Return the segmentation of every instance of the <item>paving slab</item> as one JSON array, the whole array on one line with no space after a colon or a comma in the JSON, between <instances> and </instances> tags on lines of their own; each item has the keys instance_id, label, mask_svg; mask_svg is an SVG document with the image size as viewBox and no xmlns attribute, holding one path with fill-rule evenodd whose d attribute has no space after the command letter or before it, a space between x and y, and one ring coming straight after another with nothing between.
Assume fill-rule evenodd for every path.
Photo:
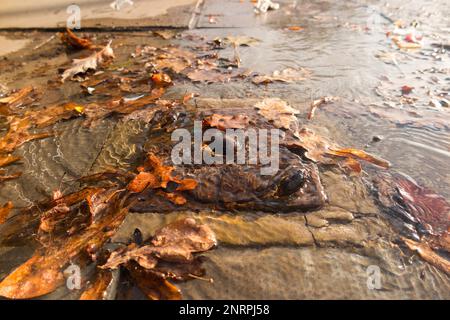
<instances>
[{"instance_id":1,"label":"paving slab","mask_svg":"<svg viewBox=\"0 0 450 320\"><path fill-rule=\"evenodd\" d=\"M115 1L111 0L43 0L39 1L29 0L18 1L10 0L2 0L0 7L0 29L20 29L35 28L40 29L65 27L67 19L71 16L72 12L67 13L67 8L73 4L78 5L80 9L81 23L81 28L104 27L113 27L117 28L124 27L172 27L183 28L188 26L197 0L133 0L132 5L123 0L115 3L123 2L119 6L120 10L116 10L110 5Z\"/></svg>"}]
</instances>

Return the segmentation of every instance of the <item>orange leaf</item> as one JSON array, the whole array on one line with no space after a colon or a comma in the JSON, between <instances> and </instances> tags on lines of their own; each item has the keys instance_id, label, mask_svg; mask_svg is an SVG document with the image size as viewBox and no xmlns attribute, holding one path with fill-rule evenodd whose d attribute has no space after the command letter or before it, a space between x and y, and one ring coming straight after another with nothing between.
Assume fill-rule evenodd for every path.
<instances>
[{"instance_id":1,"label":"orange leaf","mask_svg":"<svg viewBox=\"0 0 450 320\"><path fill-rule=\"evenodd\" d=\"M9 214L13 207L13 205L11 201L8 201L4 206L0 208L0 224L3 224L6 220Z\"/></svg>"}]
</instances>

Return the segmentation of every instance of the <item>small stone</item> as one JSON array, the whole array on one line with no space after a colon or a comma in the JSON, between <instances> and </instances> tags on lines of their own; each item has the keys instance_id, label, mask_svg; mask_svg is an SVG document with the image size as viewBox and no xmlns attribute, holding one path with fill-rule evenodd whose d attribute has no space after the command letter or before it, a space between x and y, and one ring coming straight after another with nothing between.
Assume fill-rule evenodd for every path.
<instances>
[{"instance_id":1,"label":"small stone","mask_svg":"<svg viewBox=\"0 0 450 320\"><path fill-rule=\"evenodd\" d=\"M372 142L379 142L381 141L383 137L381 136L376 135L372 137Z\"/></svg>"}]
</instances>

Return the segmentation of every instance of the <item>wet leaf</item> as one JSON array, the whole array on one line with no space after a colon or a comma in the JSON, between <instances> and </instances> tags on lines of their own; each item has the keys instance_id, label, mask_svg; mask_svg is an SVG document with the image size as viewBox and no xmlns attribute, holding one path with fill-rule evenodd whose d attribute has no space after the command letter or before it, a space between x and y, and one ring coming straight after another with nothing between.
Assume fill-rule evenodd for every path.
<instances>
[{"instance_id":1,"label":"wet leaf","mask_svg":"<svg viewBox=\"0 0 450 320\"><path fill-rule=\"evenodd\" d=\"M304 29L304 27L296 26L289 26L287 29L287 30L292 31L303 31Z\"/></svg>"},{"instance_id":2,"label":"wet leaf","mask_svg":"<svg viewBox=\"0 0 450 320\"><path fill-rule=\"evenodd\" d=\"M111 47L111 41L101 50L93 53L89 56L85 58L81 59L74 59L72 65L69 69L65 70L61 77L62 83L67 79L79 74L87 72L89 70L96 70L98 66L103 65L115 58L113 51Z\"/></svg>"},{"instance_id":3,"label":"wet leaf","mask_svg":"<svg viewBox=\"0 0 450 320\"><path fill-rule=\"evenodd\" d=\"M253 37L245 36L228 36L224 38L224 40L225 42L236 46L251 46L259 44L262 41L258 39Z\"/></svg>"},{"instance_id":4,"label":"wet leaf","mask_svg":"<svg viewBox=\"0 0 450 320\"><path fill-rule=\"evenodd\" d=\"M284 101L277 98L265 98L262 102L258 102L255 106L259 113L270 122L274 124L277 128L291 129L295 130L298 126L298 120L296 116L300 112L290 106Z\"/></svg>"},{"instance_id":5,"label":"wet leaf","mask_svg":"<svg viewBox=\"0 0 450 320\"><path fill-rule=\"evenodd\" d=\"M18 118L16 119L14 118L10 124L10 127L8 131L4 136L0 138L0 153L8 153L14 151L18 147L27 142L33 140L45 138L54 135L51 133L40 133L32 134L28 132L28 130L32 124L31 125L30 119L25 118L23 119Z\"/></svg>"},{"instance_id":6,"label":"wet leaf","mask_svg":"<svg viewBox=\"0 0 450 320\"><path fill-rule=\"evenodd\" d=\"M408 246L409 249L418 253L420 257L437 268L444 272L448 275L450 275L450 261L439 255L432 250L427 244L423 243L416 242L407 238L403 238L404 243Z\"/></svg>"},{"instance_id":7,"label":"wet leaf","mask_svg":"<svg viewBox=\"0 0 450 320\"><path fill-rule=\"evenodd\" d=\"M66 28L66 32L61 34L60 36L62 41L72 47L78 49L93 49L97 48L89 39L81 38L79 37L68 28Z\"/></svg>"},{"instance_id":8,"label":"wet leaf","mask_svg":"<svg viewBox=\"0 0 450 320\"><path fill-rule=\"evenodd\" d=\"M181 300L182 296L180 290L175 286L165 279L157 275L150 271L143 268L138 265L134 264L129 264L127 267L131 277L143 293L151 300Z\"/></svg>"},{"instance_id":9,"label":"wet leaf","mask_svg":"<svg viewBox=\"0 0 450 320\"><path fill-rule=\"evenodd\" d=\"M129 184L127 188L131 191L133 192L137 192L138 193L143 191L148 188L156 188L161 186L160 182L158 178L152 173L146 172L140 172Z\"/></svg>"},{"instance_id":10,"label":"wet leaf","mask_svg":"<svg viewBox=\"0 0 450 320\"><path fill-rule=\"evenodd\" d=\"M160 86L165 87L173 84L172 81L172 79L167 74L161 73L156 73L152 75L151 78L153 82L156 86Z\"/></svg>"},{"instance_id":11,"label":"wet leaf","mask_svg":"<svg viewBox=\"0 0 450 320\"><path fill-rule=\"evenodd\" d=\"M272 75L267 75L257 76L252 79L252 82L256 84L265 84L278 81L279 82L293 83L296 82L303 81L311 77L312 72L305 68L293 69L295 68L286 68L286 69L279 71L278 70L274 71Z\"/></svg>"},{"instance_id":12,"label":"wet leaf","mask_svg":"<svg viewBox=\"0 0 450 320\"><path fill-rule=\"evenodd\" d=\"M8 201L4 206L0 208L0 224L3 224L6 220L9 214L13 208L13 203L10 201Z\"/></svg>"},{"instance_id":13,"label":"wet leaf","mask_svg":"<svg viewBox=\"0 0 450 320\"><path fill-rule=\"evenodd\" d=\"M197 186L197 182L192 179L181 179L171 175L175 167L169 166L164 166L161 161L156 155L149 153L145 166L133 180L128 184L127 189L133 192L141 192L147 189L166 189L169 182L173 182L177 184L175 191L179 192L193 189ZM184 204L186 201L182 195L162 192L164 193L158 193L178 205Z\"/></svg>"},{"instance_id":14,"label":"wet leaf","mask_svg":"<svg viewBox=\"0 0 450 320\"><path fill-rule=\"evenodd\" d=\"M316 109L323 104L326 104L331 103L339 99L336 97L332 97L326 96L328 97L322 97L311 102L310 109L309 113L308 114L307 119L310 120L314 117Z\"/></svg>"},{"instance_id":15,"label":"wet leaf","mask_svg":"<svg viewBox=\"0 0 450 320\"><path fill-rule=\"evenodd\" d=\"M31 94L33 90L33 86L27 86L12 94L6 97L2 98L0 98L0 104L2 104L11 105L16 104L21 101L30 94Z\"/></svg>"},{"instance_id":16,"label":"wet leaf","mask_svg":"<svg viewBox=\"0 0 450 320\"><path fill-rule=\"evenodd\" d=\"M304 156L313 161L328 164L335 164L339 160L336 158L343 158L344 161L351 158L355 160L362 160L374 164L383 168L387 168L390 166L389 162L361 150L349 148L342 148L328 140L316 134L311 130L305 128L297 132L296 136L299 140L292 140L285 143L286 147L291 150L302 149ZM348 168L355 168L357 173L360 169L354 163Z\"/></svg>"},{"instance_id":17,"label":"wet leaf","mask_svg":"<svg viewBox=\"0 0 450 320\"><path fill-rule=\"evenodd\" d=\"M102 215L100 219L98 219L79 233L60 241L60 239L55 239L44 248L37 250L33 257L16 269L4 279L0 284L0 296L16 299L23 299L37 297L54 291L57 287L63 283L63 278L61 272L62 268L79 256L80 253L89 246L98 248L113 235L124 219L129 209L122 207L122 201L117 197ZM77 193L75 199L80 196Z\"/></svg>"},{"instance_id":18,"label":"wet leaf","mask_svg":"<svg viewBox=\"0 0 450 320\"><path fill-rule=\"evenodd\" d=\"M60 263L62 259L58 259L47 258L38 253L36 253L33 257L16 269L4 279L0 284L0 296L12 299L23 299L41 296L50 293L63 283L64 278L61 272L62 265Z\"/></svg>"},{"instance_id":19,"label":"wet leaf","mask_svg":"<svg viewBox=\"0 0 450 320\"><path fill-rule=\"evenodd\" d=\"M199 224L193 218L188 218L179 220L164 227L156 232L149 245L145 245L141 247L137 247L133 244L124 249L124 247L112 253L106 264L101 267L106 268L114 269L121 265L133 260L145 269L153 269L158 265L158 261L162 260L170 262L181 262L185 263L192 262L194 258L193 253L203 252L208 250L215 246L217 242L215 235L208 226Z\"/></svg>"},{"instance_id":20,"label":"wet leaf","mask_svg":"<svg viewBox=\"0 0 450 320\"><path fill-rule=\"evenodd\" d=\"M224 131L227 129L242 129L248 127L249 121L249 117L245 115L240 114L229 116L231 115L227 115L213 114L203 119L203 124L209 127L214 127L220 130Z\"/></svg>"},{"instance_id":21,"label":"wet leaf","mask_svg":"<svg viewBox=\"0 0 450 320\"><path fill-rule=\"evenodd\" d=\"M88 287L81 295L79 299L82 300L105 300L106 291L110 285L113 280L112 272L108 270L98 270L95 277L93 281Z\"/></svg>"},{"instance_id":22,"label":"wet leaf","mask_svg":"<svg viewBox=\"0 0 450 320\"><path fill-rule=\"evenodd\" d=\"M20 157L9 155L0 155L0 167L3 167L15 162L21 159Z\"/></svg>"}]
</instances>

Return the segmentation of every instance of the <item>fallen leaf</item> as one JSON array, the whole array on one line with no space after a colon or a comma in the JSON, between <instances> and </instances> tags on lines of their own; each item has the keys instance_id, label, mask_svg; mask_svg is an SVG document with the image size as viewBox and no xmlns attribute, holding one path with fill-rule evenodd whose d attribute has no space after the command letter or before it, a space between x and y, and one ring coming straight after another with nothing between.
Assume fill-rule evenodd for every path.
<instances>
[{"instance_id":1,"label":"fallen leaf","mask_svg":"<svg viewBox=\"0 0 450 320\"><path fill-rule=\"evenodd\" d=\"M253 37L245 36L228 36L224 38L224 41L227 43L232 44L236 46L252 46L260 43L262 41L258 39Z\"/></svg>"},{"instance_id":2,"label":"fallen leaf","mask_svg":"<svg viewBox=\"0 0 450 320\"><path fill-rule=\"evenodd\" d=\"M335 97L331 97L327 96L328 97L322 97L313 101L312 102L310 106L310 110L308 114L307 119L310 120L314 117L316 109L323 104L326 104L331 103L337 100L339 98Z\"/></svg>"},{"instance_id":3,"label":"fallen leaf","mask_svg":"<svg viewBox=\"0 0 450 320\"><path fill-rule=\"evenodd\" d=\"M10 164L15 162L21 159L20 157L9 155L3 156L5 155L0 155L0 167L3 167Z\"/></svg>"},{"instance_id":4,"label":"fallen leaf","mask_svg":"<svg viewBox=\"0 0 450 320\"><path fill-rule=\"evenodd\" d=\"M153 82L156 86L160 86L165 87L173 84L172 81L172 79L167 74L161 73L156 73L152 75L151 78Z\"/></svg>"},{"instance_id":5,"label":"fallen leaf","mask_svg":"<svg viewBox=\"0 0 450 320\"><path fill-rule=\"evenodd\" d=\"M0 296L13 299L23 299L37 297L52 292L63 283L63 277L61 271L67 264L78 256L88 245L92 247L100 248L102 244L112 236L123 221L129 209L122 207L122 203L117 198L117 201L113 201L101 218L94 222L79 233L65 239L61 243L55 240L44 248L38 249L32 258L17 268L0 282ZM79 198L78 193L75 198Z\"/></svg>"},{"instance_id":6,"label":"fallen leaf","mask_svg":"<svg viewBox=\"0 0 450 320\"><path fill-rule=\"evenodd\" d=\"M143 293L151 300L181 300L182 297L181 292L178 288L165 279L135 264L131 264L126 267L131 277Z\"/></svg>"},{"instance_id":7,"label":"fallen leaf","mask_svg":"<svg viewBox=\"0 0 450 320\"><path fill-rule=\"evenodd\" d=\"M312 72L305 68L293 69L295 68L286 68L286 69L279 71L278 70L274 71L272 75L267 75L257 76L252 79L252 82L256 84L264 84L273 82L277 81L281 82L292 83L302 81L307 79L311 77Z\"/></svg>"},{"instance_id":8,"label":"fallen leaf","mask_svg":"<svg viewBox=\"0 0 450 320\"><path fill-rule=\"evenodd\" d=\"M402 238L404 242L408 247L409 249L418 253L420 257L426 261L444 272L448 275L450 275L450 261L439 255L432 250L427 244L423 243L416 242L412 240L406 238Z\"/></svg>"},{"instance_id":9,"label":"fallen leaf","mask_svg":"<svg viewBox=\"0 0 450 320\"><path fill-rule=\"evenodd\" d=\"M175 183L177 187L174 191L179 192L194 189L197 185L196 181L192 179L181 179L171 175L175 167L168 166L164 166L161 160L155 155L149 152L145 167L150 171L144 171L144 167L133 180L128 184L127 189L133 192L139 193L147 189L166 189L169 182ZM161 194L176 204L180 205L185 203L185 200L183 196L179 194L165 193Z\"/></svg>"},{"instance_id":10,"label":"fallen leaf","mask_svg":"<svg viewBox=\"0 0 450 320\"><path fill-rule=\"evenodd\" d=\"M104 300L105 298L106 291L110 285L113 279L112 272L108 270L98 270L95 277L93 281L84 292L80 296L79 300Z\"/></svg>"},{"instance_id":11,"label":"fallen leaf","mask_svg":"<svg viewBox=\"0 0 450 320\"><path fill-rule=\"evenodd\" d=\"M335 164L338 158L344 158L344 160L351 158L355 160L362 160L374 164L383 168L387 168L390 166L389 162L385 160L365 152L366 151L349 148L342 148L328 140L316 134L308 129L304 128L296 133L296 137L298 140L287 141L284 143L287 148L294 151L299 148L303 151L303 155L312 161L327 164ZM358 170L360 169L354 163L348 168L354 168Z\"/></svg>"},{"instance_id":12,"label":"fallen leaf","mask_svg":"<svg viewBox=\"0 0 450 320\"><path fill-rule=\"evenodd\" d=\"M13 208L13 205L11 201L8 201L7 203L0 208L0 224L3 224L6 220L9 214Z\"/></svg>"},{"instance_id":13,"label":"fallen leaf","mask_svg":"<svg viewBox=\"0 0 450 320\"><path fill-rule=\"evenodd\" d=\"M245 115L240 114L229 116L231 115L227 115L213 114L208 116L203 119L203 124L208 127L214 127L220 130L224 131L227 129L242 129L248 127L249 121L249 117Z\"/></svg>"},{"instance_id":14,"label":"fallen leaf","mask_svg":"<svg viewBox=\"0 0 450 320\"><path fill-rule=\"evenodd\" d=\"M300 31L304 30L304 27L296 26L291 26L287 28L289 31Z\"/></svg>"},{"instance_id":15,"label":"fallen leaf","mask_svg":"<svg viewBox=\"0 0 450 320\"><path fill-rule=\"evenodd\" d=\"M27 86L12 94L6 97L2 98L0 98L0 104L6 104L10 105L15 104L22 100L29 95L33 91L33 87L31 86Z\"/></svg>"},{"instance_id":16,"label":"fallen leaf","mask_svg":"<svg viewBox=\"0 0 450 320\"><path fill-rule=\"evenodd\" d=\"M61 78L62 83L67 79L72 77L78 74L87 72L89 70L96 70L98 66L103 65L108 62L115 58L113 51L111 47L111 40L102 50L93 53L89 56L85 58L81 59L74 59L72 65L69 69L65 70Z\"/></svg>"},{"instance_id":17,"label":"fallen leaf","mask_svg":"<svg viewBox=\"0 0 450 320\"><path fill-rule=\"evenodd\" d=\"M66 32L61 34L60 36L62 41L70 46L75 48L78 49L93 49L97 48L89 39L81 38L77 36L68 28L66 28Z\"/></svg>"},{"instance_id":18,"label":"fallen leaf","mask_svg":"<svg viewBox=\"0 0 450 320\"><path fill-rule=\"evenodd\" d=\"M152 239L150 244L139 247L132 245L124 249L122 248L112 253L106 264L101 267L104 268L114 269L133 260L145 269L152 269L157 266L160 259L169 262L178 262L187 263L192 262L194 258L193 253L197 253L207 251L216 245L217 241L215 235L208 226L199 224L193 218L186 218L170 224L157 231Z\"/></svg>"},{"instance_id":19,"label":"fallen leaf","mask_svg":"<svg viewBox=\"0 0 450 320\"><path fill-rule=\"evenodd\" d=\"M254 107L259 111L257 112L278 128L291 129L294 131L298 128L298 120L296 116L300 112L287 104L287 102L277 98L267 98L262 101L257 103Z\"/></svg>"}]
</instances>

